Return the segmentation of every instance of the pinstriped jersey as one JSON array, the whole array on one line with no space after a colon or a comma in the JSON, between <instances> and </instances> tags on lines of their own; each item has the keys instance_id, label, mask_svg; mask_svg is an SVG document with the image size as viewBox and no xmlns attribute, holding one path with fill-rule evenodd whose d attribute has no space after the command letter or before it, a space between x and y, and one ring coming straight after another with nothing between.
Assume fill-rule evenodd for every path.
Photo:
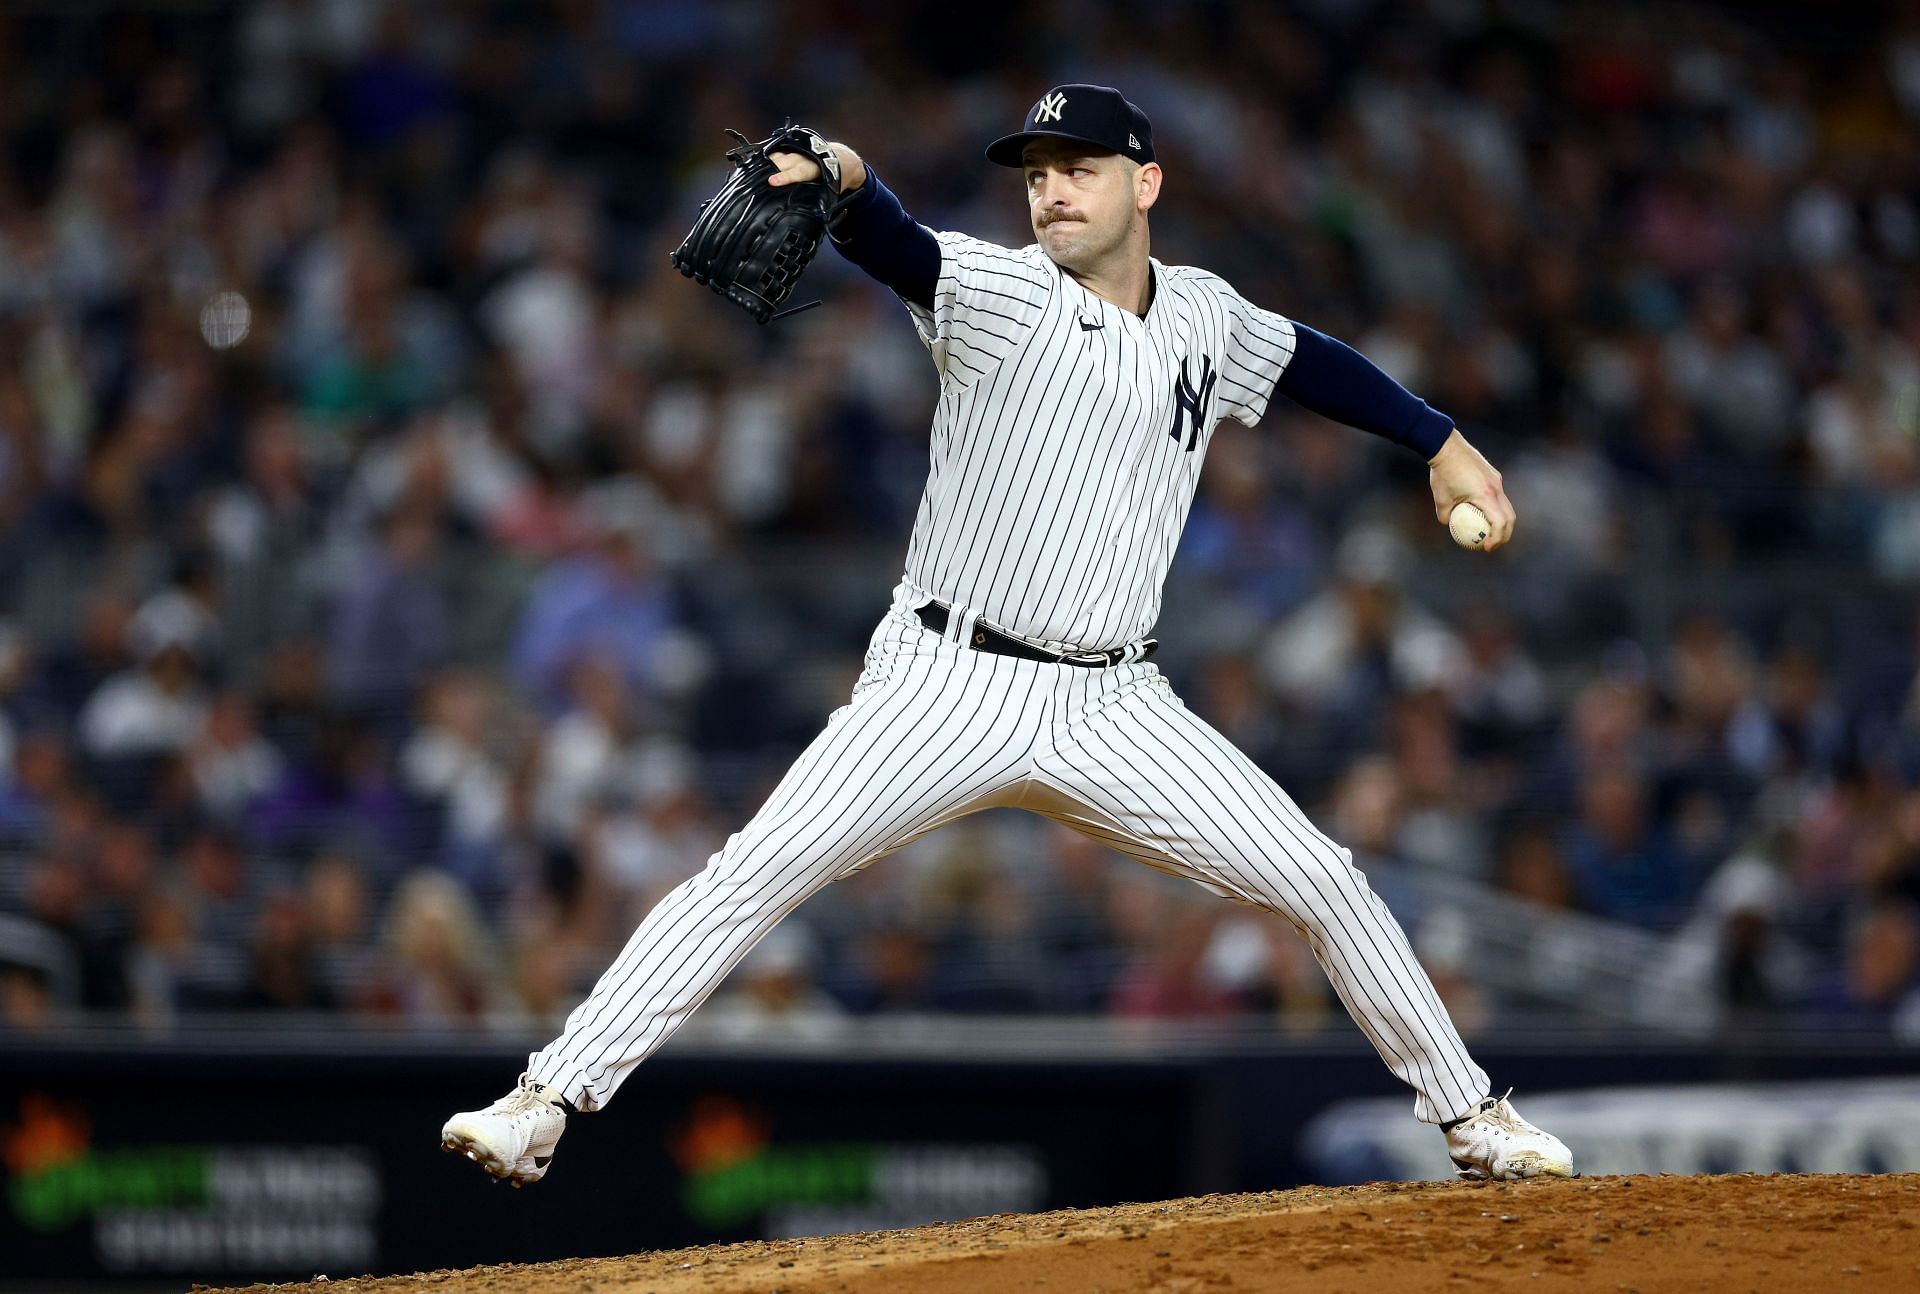
<instances>
[{"instance_id":1,"label":"pinstriped jersey","mask_svg":"<svg viewBox=\"0 0 1920 1294\"><path fill-rule=\"evenodd\" d=\"M941 266L932 309L906 302L940 375L940 393L931 434L931 468L911 537L905 573L909 585L1002 627L1061 649L1109 649L1145 636L1159 614L1163 584L1189 511L1210 435L1220 417L1256 424L1294 350L1295 331L1286 317L1251 305L1220 277L1202 269L1150 261L1155 290L1144 318L1106 301L1061 270L1036 243L1015 251L953 232L940 232Z\"/></svg>"}]
</instances>

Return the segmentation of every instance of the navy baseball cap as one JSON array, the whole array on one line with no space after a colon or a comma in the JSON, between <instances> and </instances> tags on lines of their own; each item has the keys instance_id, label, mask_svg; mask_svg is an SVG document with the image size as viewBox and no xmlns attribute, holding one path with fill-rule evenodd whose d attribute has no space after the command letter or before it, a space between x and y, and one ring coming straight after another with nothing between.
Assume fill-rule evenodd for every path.
<instances>
[{"instance_id":1,"label":"navy baseball cap","mask_svg":"<svg viewBox=\"0 0 1920 1294\"><path fill-rule=\"evenodd\" d=\"M1155 160L1151 125L1146 115L1115 88L1077 83L1055 87L1034 104L1026 118L1024 131L1000 138L987 147L985 155L990 162L1009 167L1022 167L1022 150L1029 141L1044 138L1057 138L1089 143L1103 152L1120 154L1141 165Z\"/></svg>"}]
</instances>

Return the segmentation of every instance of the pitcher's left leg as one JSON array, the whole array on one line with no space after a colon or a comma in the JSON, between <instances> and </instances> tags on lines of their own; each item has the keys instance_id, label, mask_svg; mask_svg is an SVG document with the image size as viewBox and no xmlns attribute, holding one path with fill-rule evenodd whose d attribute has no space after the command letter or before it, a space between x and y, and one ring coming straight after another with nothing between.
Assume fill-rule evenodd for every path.
<instances>
[{"instance_id":1,"label":"pitcher's left leg","mask_svg":"<svg viewBox=\"0 0 1920 1294\"><path fill-rule=\"evenodd\" d=\"M1054 747L1038 763L1046 781L1089 812L1078 821L1070 803L1048 805L1030 795L1027 805L1147 862L1284 916L1306 937L1337 993L1392 1072L1416 1090L1416 1117L1435 1124L1471 1114L1489 1093L1488 1076L1471 1058L1399 924L1345 851L1319 832L1278 785L1216 730L1185 708L1156 670L1151 677L1107 700L1089 700L1057 731ZM1090 697L1105 681L1088 679Z\"/></svg>"}]
</instances>

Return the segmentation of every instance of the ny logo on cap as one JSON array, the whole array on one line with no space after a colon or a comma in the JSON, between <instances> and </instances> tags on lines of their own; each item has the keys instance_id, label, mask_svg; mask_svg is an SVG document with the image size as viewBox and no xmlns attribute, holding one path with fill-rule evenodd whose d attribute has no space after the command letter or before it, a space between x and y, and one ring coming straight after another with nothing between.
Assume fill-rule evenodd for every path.
<instances>
[{"instance_id":1,"label":"ny logo on cap","mask_svg":"<svg viewBox=\"0 0 1920 1294\"><path fill-rule=\"evenodd\" d=\"M1035 109L1034 120L1036 124L1043 121L1059 121L1065 102L1065 93L1055 91L1042 99Z\"/></svg>"}]
</instances>

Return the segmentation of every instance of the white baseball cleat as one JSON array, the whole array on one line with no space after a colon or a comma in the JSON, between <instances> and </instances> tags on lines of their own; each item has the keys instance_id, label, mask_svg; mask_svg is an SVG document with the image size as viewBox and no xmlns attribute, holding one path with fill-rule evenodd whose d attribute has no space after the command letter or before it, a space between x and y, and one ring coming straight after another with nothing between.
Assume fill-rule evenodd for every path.
<instances>
[{"instance_id":1,"label":"white baseball cleat","mask_svg":"<svg viewBox=\"0 0 1920 1294\"><path fill-rule=\"evenodd\" d=\"M1544 1176L1564 1178L1574 1176L1571 1152L1559 1139L1525 1121L1505 1096L1485 1098L1473 1113L1440 1125L1446 1136L1449 1153L1461 1177L1468 1180L1508 1180Z\"/></svg>"},{"instance_id":2,"label":"white baseball cleat","mask_svg":"<svg viewBox=\"0 0 1920 1294\"><path fill-rule=\"evenodd\" d=\"M442 1149L463 1154L494 1177L511 1182L516 1188L543 1178L556 1145L565 1129L567 1106L557 1091L522 1074L514 1090L482 1110L455 1114L442 1128Z\"/></svg>"}]
</instances>

